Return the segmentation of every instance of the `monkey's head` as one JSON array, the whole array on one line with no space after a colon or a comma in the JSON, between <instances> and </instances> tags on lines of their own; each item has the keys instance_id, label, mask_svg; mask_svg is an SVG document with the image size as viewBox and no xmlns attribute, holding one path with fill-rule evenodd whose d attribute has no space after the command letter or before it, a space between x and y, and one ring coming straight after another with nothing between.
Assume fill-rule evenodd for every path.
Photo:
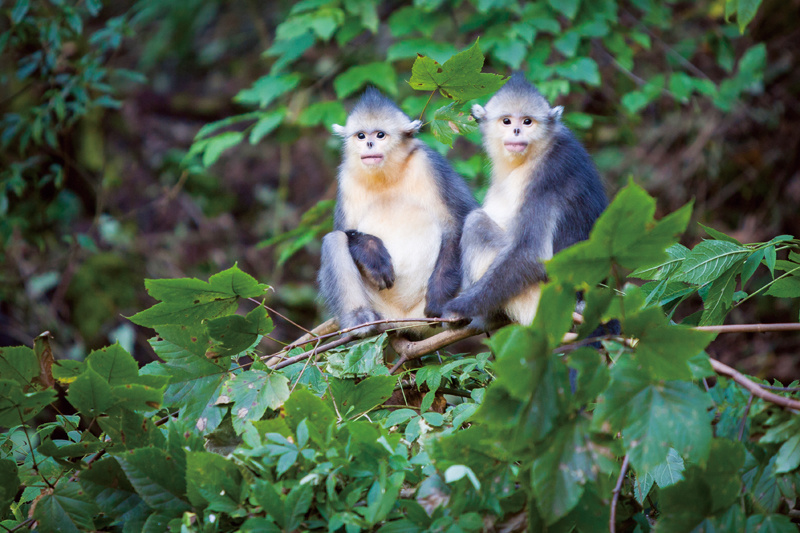
<instances>
[{"instance_id":1,"label":"monkey's head","mask_svg":"<svg viewBox=\"0 0 800 533\"><path fill-rule=\"evenodd\" d=\"M350 113L344 126L333 124L333 132L344 140L343 150L345 159L349 162L359 162L358 168L367 170L383 168L388 163L405 159L411 147L409 141L422 125L419 120L412 120L391 101L374 88L369 87Z\"/></svg>"},{"instance_id":2,"label":"monkey's head","mask_svg":"<svg viewBox=\"0 0 800 533\"><path fill-rule=\"evenodd\" d=\"M564 107L559 106L552 108L544 97L525 78L521 72L516 72L510 79L487 103L485 107L476 104L472 108L472 113L480 125L487 151L495 157L502 155L513 158L523 157L531 152L530 147L549 139L559 122Z\"/></svg>"}]
</instances>

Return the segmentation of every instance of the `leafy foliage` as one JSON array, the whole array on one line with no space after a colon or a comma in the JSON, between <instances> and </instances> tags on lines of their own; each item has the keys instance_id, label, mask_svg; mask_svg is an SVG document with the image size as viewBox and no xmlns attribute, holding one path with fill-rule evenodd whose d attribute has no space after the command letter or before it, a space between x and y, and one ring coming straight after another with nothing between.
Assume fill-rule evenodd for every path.
<instances>
[{"instance_id":1,"label":"leafy foliage","mask_svg":"<svg viewBox=\"0 0 800 533\"><path fill-rule=\"evenodd\" d=\"M787 532L794 527L781 512L797 497L800 456L797 415L744 395L735 383L722 379L707 391L698 381L709 375L706 347L715 335L672 322L650 287L624 284L626 271L701 292L753 259L783 274L751 293L794 294L777 282L796 279L799 241L785 235L766 243L742 245L719 233L688 251L675 242L688 221L688 207L655 222L652 199L633 182L619 193L586 241L560 253L549 264L552 279L542 289L541 310L531 327L507 326L490 337L489 352L473 356L426 356L416 373L390 376L382 361L385 335L333 351L325 364L299 362L277 371L263 364L258 341L273 329L265 308L256 304L267 288L235 266L204 281L195 279L147 280L148 291L160 302L130 318L157 331L150 344L161 360L140 368L119 344L95 351L83 362L56 362L51 373L66 390L61 399L74 412L44 423L30 424L58 395L40 376L42 351L20 347L0 349L0 384L3 388L0 423L10 428L0 446L0 499L8 528L23 524L29 508L40 528L209 531L378 530L384 531L481 530L486 519L502 524L526 515L529 527L560 531L606 531L609 518L609 503L616 479L622 475L618 525L642 523L646 511L662 531L692 531L748 523L748 527ZM622 337L603 338L604 351L588 347L596 324L612 318L621 319ZM571 326L575 289L585 289L585 321L571 345L561 341ZM722 316L735 302L730 292L722 291ZM34 440L13 438L25 429ZM622 457L631 468L622 474ZM19 499L17 486L27 487Z\"/></svg>"}]
</instances>

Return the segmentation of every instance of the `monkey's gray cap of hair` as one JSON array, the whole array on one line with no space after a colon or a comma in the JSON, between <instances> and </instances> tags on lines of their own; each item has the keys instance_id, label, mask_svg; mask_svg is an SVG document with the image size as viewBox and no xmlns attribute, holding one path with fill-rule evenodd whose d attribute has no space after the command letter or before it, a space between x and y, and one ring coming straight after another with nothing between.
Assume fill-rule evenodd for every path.
<instances>
[{"instance_id":1,"label":"monkey's gray cap of hair","mask_svg":"<svg viewBox=\"0 0 800 533\"><path fill-rule=\"evenodd\" d=\"M542 122L549 117L554 120L559 118L562 110L561 106L551 109L550 105L541 93L527 80L522 72L516 71L506 83L486 104L483 116L477 118L497 118L502 115L511 114L529 115L535 117Z\"/></svg>"},{"instance_id":2,"label":"monkey's gray cap of hair","mask_svg":"<svg viewBox=\"0 0 800 533\"><path fill-rule=\"evenodd\" d=\"M373 87L368 87L365 92L353 108L344 127L334 124L333 129L336 134L346 138L357 130L368 130L377 129L390 130L395 129L410 134L416 133L421 125L420 121L412 121L393 101L386 97L378 90Z\"/></svg>"}]
</instances>

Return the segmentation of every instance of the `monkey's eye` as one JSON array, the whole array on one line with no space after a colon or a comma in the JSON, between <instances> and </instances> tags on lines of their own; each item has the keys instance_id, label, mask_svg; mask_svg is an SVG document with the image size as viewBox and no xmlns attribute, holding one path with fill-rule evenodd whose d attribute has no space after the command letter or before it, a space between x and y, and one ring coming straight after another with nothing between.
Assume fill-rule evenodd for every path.
<instances>
[{"instance_id":1,"label":"monkey's eye","mask_svg":"<svg viewBox=\"0 0 800 533\"><path fill-rule=\"evenodd\" d=\"M363 132L359 132L357 135L357 138L362 140L366 138L366 136Z\"/></svg>"},{"instance_id":2,"label":"monkey's eye","mask_svg":"<svg viewBox=\"0 0 800 533\"><path fill-rule=\"evenodd\" d=\"M385 137L385 133L381 131L378 131L376 135L378 139L383 139Z\"/></svg>"},{"instance_id":3,"label":"monkey's eye","mask_svg":"<svg viewBox=\"0 0 800 533\"><path fill-rule=\"evenodd\" d=\"M503 118L502 123L506 125L510 125L511 123L511 122L510 118L506 117L507 118Z\"/></svg>"},{"instance_id":4,"label":"monkey's eye","mask_svg":"<svg viewBox=\"0 0 800 533\"><path fill-rule=\"evenodd\" d=\"M526 118L523 120L523 124L526 125L530 125L532 124L532 120L530 118Z\"/></svg>"}]
</instances>

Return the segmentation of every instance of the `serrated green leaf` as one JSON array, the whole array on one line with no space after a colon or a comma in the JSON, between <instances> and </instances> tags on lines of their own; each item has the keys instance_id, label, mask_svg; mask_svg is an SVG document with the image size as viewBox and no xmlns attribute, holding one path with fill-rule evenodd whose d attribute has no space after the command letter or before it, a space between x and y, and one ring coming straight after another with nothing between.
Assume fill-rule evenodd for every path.
<instances>
[{"instance_id":1,"label":"serrated green leaf","mask_svg":"<svg viewBox=\"0 0 800 533\"><path fill-rule=\"evenodd\" d=\"M675 448L680 455L698 464L704 464L708 456L711 443L711 425L706 413L711 399L691 383L679 381L653 382L652 378L631 360L621 358L611 371L612 380L594 414L593 424L598 427L606 420L615 431L621 430L631 463L637 471L649 471L665 460L670 447Z\"/></svg>"},{"instance_id":2,"label":"serrated green leaf","mask_svg":"<svg viewBox=\"0 0 800 533\"><path fill-rule=\"evenodd\" d=\"M789 517L785 515L774 514L769 516L759 515L752 515L747 518L745 533L795 533L797 530L797 525L793 523Z\"/></svg>"},{"instance_id":3,"label":"serrated green leaf","mask_svg":"<svg viewBox=\"0 0 800 533\"><path fill-rule=\"evenodd\" d=\"M235 463L217 454L204 451L188 451L186 455L186 474L187 496L192 505L202 508L207 507L212 511L231 513L238 508L241 495L242 476Z\"/></svg>"},{"instance_id":4,"label":"serrated green leaf","mask_svg":"<svg viewBox=\"0 0 800 533\"><path fill-rule=\"evenodd\" d=\"M300 80L300 75L295 73L289 74L271 74L262 77L255 82L252 87L242 90L234 97L234 101L246 105L257 105L262 109L267 107L278 97L296 88Z\"/></svg>"},{"instance_id":5,"label":"serrated green leaf","mask_svg":"<svg viewBox=\"0 0 800 533\"><path fill-rule=\"evenodd\" d=\"M701 326L722 324L726 314L732 303L733 296L736 286L736 277L742 268L742 264L735 264L722 275L712 282L707 295L704 299L704 311L700 323Z\"/></svg>"},{"instance_id":6,"label":"serrated green leaf","mask_svg":"<svg viewBox=\"0 0 800 533\"><path fill-rule=\"evenodd\" d=\"M800 464L800 435L795 435L785 442L784 442L778 451L776 458L775 469L776 474L789 472L795 470Z\"/></svg>"},{"instance_id":7,"label":"serrated green leaf","mask_svg":"<svg viewBox=\"0 0 800 533\"><path fill-rule=\"evenodd\" d=\"M30 383L32 379L39 375L39 365L35 354L33 350L25 346L17 346L13 347L4 347L0 348L0 379L16 381L22 387L27 387Z\"/></svg>"},{"instance_id":8,"label":"serrated green leaf","mask_svg":"<svg viewBox=\"0 0 800 533\"><path fill-rule=\"evenodd\" d=\"M387 93L393 96L397 94L396 72L390 64L382 62L375 62L369 64L353 66L335 78L333 83L337 97L341 99L346 98L366 85L373 84Z\"/></svg>"},{"instance_id":9,"label":"serrated green leaf","mask_svg":"<svg viewBox=\"0 0 800 533\"><path fill-rule=\"evenodd\" d=\"M273 323L264 307L260 306L250 311L244 318L240 315L231 315L207 321L207 329L210 336L218 342L212 348L215 357L225 357L239 354L251 348L260 341L263 336L269 334L273 329Z\"/></svg>"},{"instance_id":10,"label":"serrated green leaf","mask_svg":"<svg viewBox=\"0 0 800 533\"><path fill-rule=\"evenodd\" d=\"M491 52L492 55L499 61L507 65L513 69L519 69L527 54L528 48L525 43L516 39L503 39L496 43Z\"/></svg>"},{"instance_id":11,"label":"serrated green leaf","mask_svg":"<svg viewBox=\"0 0 800 533\"><path fill-rule=\"evenodd\" d=\"M685 469L684 461L674 449L670 448L665 461L652 469L651 474L656 484L662 488L673 485L684 479L682 474Z\"/></svg>"},{"instance_id":12,"label":"serrated green leaf","mask_svg":"<svg viewBox=\"0 0 800 533\"><path fill-rule=\"evenodd\" d=\"M292 393L284 405L286 420L293 432L297 430L299 423L306 419L310 422L309 429L310 438L318 445L323 445L326 441L327 430L336 419L333 409L322 400L304 388L298 387Z\"/></svg>"},{"instance_id":13,"label":"serrated green leaf","mask_svg":"<svg viewBox=\"0 0 800 533\"><path fill-rule=\"evenodd\" d=\"M93 370L105 380L111 386L126 384L136 381L139 373L138 365L133 357L117 343L114 345L93 351L87 356L86 363L89 369Z\"/></svg>"},{"instance_id":14,"label":"serrated green leaf","mask_svg":"<svg viewBox=\"0 0 800 533\"><path fill-rule=\"evenodd\" d=\"M48 457L62 458L67 457L71 458L76 457L83 457L87 455L104 449L112 444L109 442L103 442L95 440L87 440L77 443L62 440L56 441L49 438L43 441L36 450Z\"/></svg>"},{"instance_id":15,"label":"serrated green leaf","mask_svg":"<svg viewBox=\"0 0 800 533\"><path fill-rule=\"evenodd\" d=\"M442 143L452 147L456 135L464 135L477 130L478 126L471 114L459 110L460 107L454 102L436 110L434 117L431 123L431 129L434 136Z\"/></svg>"},{"instance_id":16,"label":"serrated green leaf","mask_svg":"<svg viewBox=\"0 0 800 533\"><path fill-rule=\"evenodd\" d=\"M549 445L534 461L531 476L537 507L547 524L551 524L568 513L578 504L587 483L596 481L600 472L610 473L609 468L613 460L609 457L601 455L601 448L593 441L586 419L558 428Z\"/></svg>"},{"instance_id":17,"label":"serrated green leaf","mask_svg":"<svg viewBox=\"0 0 800 533\"><path fill-rule=\"evenodd\" d=\"M737 263L743 263L750 253L749 249L727 241L710 240L702 242L696 246L685 260L680 271L672 278L677 281L683 281L696 284L703 284L716 279L722 275Z\"/></svg>"},{"instance_id":18,"label":"serrated green leaf","mask_svg":"<svg viewBox=\"0 0 800 533\"><path fill-rule=\"evenodd\" d=\"M106 457L92 464L91 468L81 471L79 475L80 485L92 501L94 501L102 512L111 517L115 518L118 523L124 523L127 516L134 514L147 508L144 502L135 491L118 463L114 458Z\"/></svg>"},{"instance_id":19,"label":"serrated green leaf","mask_svg":"<svg viewBox=\"0 0 800 533\"><path fill-rule=\"evenodd\" d=\"M310 508L313 498L314 493L313 488L310 484L299 484L292 489L286 497L285 501L286 531L294 531L299 527L303 519Z\"/></svg>"},{"instance_id":20,"label":"serrated green leaf","mask_svg":"<svg viewBox=\"0 0 800 533\"><path fill-rule=\"evenodd\" d=\"M252 370L242 373L225 383L221 393L233 404L231 410L234 429L238 432L243 431L245 422L259 420L264 414L267 408L275 410L282 406L289 396L288 379L280 374L271 374L258 370Z\"/></svg>"},{"instance_id":21,"label":"serrated green leaf","mask_svg":"<svg viewBox=\"0 0 800 533\"><path fill-rule=\"evenodd\" d=\"M325 369L330 375L340 378L351 378L381 373L385 369L383 352L387 342L387 335L383 334L377 337L366 339L348 347L328 352Z\"/></svg>"},{"instance_id":22,"label":"serrated green leaf","mask_svg":"<svg viewBox=\"0 0 800 533\"><path fill-rule=\"evenodd\" d=\"M68 401L79 411L84 415L90 418L96 417L105 412L116 403L111 391L111 387L105 379L96 372L88 368L70 385L67 396Z\"/></svg>"},{"instance_id":23,"label":"serrated green leaf","mask_svg":"<svg viewBox=\"0 0 800 533\"><path fill-rule=\"evenodd\" d=\"M20 479L18 475L18 468L15 461L10 459L0 459L0 514L5 514L10 504L15 500L20 484Z\"/></svg>"},{"instance_id":24,"label":"serrated green leaf","mask_svg":"<svg viewBox=\"0 0 800 533\"><path fill-rule=\"evenodd\" d=\"M191 508L186 499L186 460L185 453L180 447L174 454L158 448L143 448L129 451L115 457L127 478L138 494L150 507L161 512L177 516Z\"/></svg>"},{"instance_id":25,"label":"serrated green leaf","mask_svg":"<svg viewBox=\"0 0 800 533\"><path fill-rule=\"evenodd\" d=\"M164 405L181 408L181 416L193 421L201 431L212 430L222 421L223 410L215 405L224 382L227 378L227 371L230 365L230 358L220 358L215 361L206 358L205 353L210 341L207 334L202 331L194 331L178 326L160 326L158 330L160 339L151 339L149 342L157 354L166 364L152 363L144 368L141 372L170 377L170 381L164 393Z\"/></svg>"},{"instance_id":26,"label":"serrated green leaf","mask_svg":"<svg viewBox=\"0 0 800 533\"><path fill-rule=\"evenodd\" d=\"M713 488L708 484L699 468L693 466L684 472L685 480L661 490L659 501L659 508L662 514L659 521L659 532L664 531L668 533L682 533L693 530L707 516L711 514Z\"/></svg>"},{"instance_id":27,"label":"serrated green leaf","mask_svg":"<svg viewBox=\"0 0 800 533\"><path fill-rule=\"evenodd\" d=\"M423 56L418 56L412 67L412 74L409 84L416 90L432 91L437 89L444 97L463 102L495 92L505 83L506 78L496 74L481 73L484 61L484 57L476 41L472 47L453 56L442 65L430 58Z\"/></svg>"},{"instance_id":28,"label":"serrated green leaf","mask_svg":"<svg viewBox=\"0 0 800 533\"><path fill-rule=\"evenodd\" d=\"M353 380L347 379L329 379L330 400L335 403L340 414L349 418L355 418L380 405L391 396L399 376L371 376L357 383Z\"/></svg>"},{"instance_id":29,"label":"serrated green leaf","mask_svg":"<svg viewBox=\"0 0 800 533\"><path fill-rule=\"evenodd\" d=\"M549 347L547 339L540 330L517 325L510 325L496 332L487 342L497 360L495 364L499 385L519 400L525 400L529 398L531 393L537 389L548 363Z\"/></svg>"},{"instance_id":30,"label":"serrated green leaf","mask_svg":"<svg viewBox=\"0 0 800 533\"><path fill-rule=\"evenodd\" d=\"M346 120L347 114L345 109L341 102L337 101L326 101L322 102L315 102L302 111L298 119L298 124L302 126L308 126L323 125L329 128L333 124L341 124Z\"/></svg>"},{"instance_id":31,"label":"serrated green leaf","mask_svg":"<svg viewBox=\"0 0 800 533\"><path fill-rule=\"evenodd\" d=\"M33 511L33 517L38 523L38 529L42 531L56 531L65 533L87 531L95 531L93 518L97 511L96 505L91 502L81 487L74 483L61 483L54 491L45 494L37 501Z\"/></svg>"},{"instance_id":32,"label":"serrated green leaf","mask_svg":"<svg viewBox=\"0 0 800 533\"><path fill-rule=\"evenodd\" d=\"M574 19L580 6L581 0L548 0L548 2L552 8L561 13L571 20Z\"/></svg>"}]
</instances>

